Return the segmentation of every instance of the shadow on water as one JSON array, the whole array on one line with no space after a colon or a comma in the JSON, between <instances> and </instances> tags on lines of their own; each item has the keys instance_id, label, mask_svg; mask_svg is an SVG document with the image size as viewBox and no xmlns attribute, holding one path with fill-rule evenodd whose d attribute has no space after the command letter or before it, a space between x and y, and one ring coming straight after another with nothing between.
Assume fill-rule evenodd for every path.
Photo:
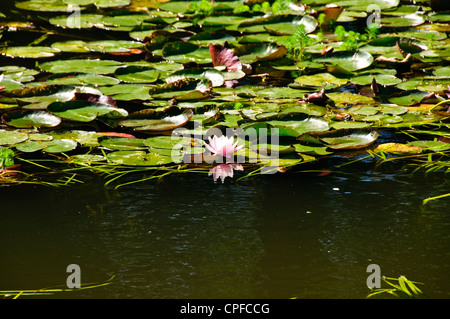
<instances>
[{"instance_id":1,"label":"shadow on water","mask_svg":"<svg viewBox=\"0 0 450 319\"><path fill-rule=\"evenodd\" d=\"M107 280L112 274L116 276L111 286L51 297L107 298L364 298L369 291L366 286L367 266L372 263L379 264L383 275L395 277L404 275L409 279L426 283L424 289L432 297L447 298L449 294L450 237L447 230L450 225L447 200L436 201L421 209L422 199L440 192L446 186L441 177L411 177L396 170L373 171L362 165L347 166L346 173L321 176L303 174L262 176L237 184L229 179L223 184L214 184L211 177L188 175L167 177L159 183L143 183L121 188L116 192L104 188L101 183L58 189L44 188L2 189L2 213L0 217L0 232L3 245L1 253L0 280L3 289L25 289L46 287L66 283L66 266L73 263L80 265L83 283Z\"/></svg>"}]
</instances>

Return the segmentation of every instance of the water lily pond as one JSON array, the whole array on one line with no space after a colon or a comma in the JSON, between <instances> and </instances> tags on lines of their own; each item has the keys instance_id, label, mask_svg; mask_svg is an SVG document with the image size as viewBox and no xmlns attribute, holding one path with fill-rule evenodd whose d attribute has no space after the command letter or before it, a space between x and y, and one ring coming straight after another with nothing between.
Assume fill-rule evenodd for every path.
<instances>
[{"instance_id":1,"label":"water lily pond","mask_svg":"<svg viewBox=\"0 0 450 319\"><path fill-rule=\"evenodd\" d=\"M444 1L368 0L180 1L118 0L25 0L8 2L0 10L0 171L2 262L0 269L0 295L8 297L91 298L331 298L421 297L444 298L450 297L450 190L448 176L450 165L450 8ZM66 287L67 265L79 265L84 290L43 289L44 287ZM368 266L374 264L382 271L381 287L368 288Z\"/></svg>"}]
</instances>

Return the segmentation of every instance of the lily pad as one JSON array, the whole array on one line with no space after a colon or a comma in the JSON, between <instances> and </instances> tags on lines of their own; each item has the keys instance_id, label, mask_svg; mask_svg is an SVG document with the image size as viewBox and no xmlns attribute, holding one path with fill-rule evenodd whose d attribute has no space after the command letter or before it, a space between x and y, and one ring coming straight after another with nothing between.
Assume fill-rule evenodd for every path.
<instances>
[{"instance_id":1,"label":"lily pad","mask_svg":"<svg viewBox=\"0 0 450 319\"><path fill-rule=\"evenodd\" d=\"M169 164L173 162L171 157L152 153L148 153L144 151L115 151L106 155L108 160L115 164L131 166L159 166Z\"/></svg>"},{"instance_id":2,"label":"lily pad","mask_svg":"<svg viewBox=\"0 0 450 319\"><path fill-rule=\"evenodd\" d=\"M312 75L304 75L299 77L294 80L296 84L305 87L332 87L345 85L350 80L343 78L339 78L329 73L319 73Z\"/></svg>"},{"instance_id":3,"label":"lily pad","mask_svg":"<svg viewBox=\"0 0 450 319\"><path fill-rule=\"evenodd\" d=\"M0 131L0 145L12 145L20 143L26 141L29 137L27 133L15 131L1 130Z\"/></svg>"},{"instance_id":4,"label":"lily pad","mask_svg":"<svg viewBox=\"0 0 450 319\"><path fill-rule=\"evenodd\" d=\"M145 150L149 148L144 144L144 140L143 139L135 138L128 138L108 137L102 137L98 139L99 144L102 146L112 150Z\"/></svg>"},{"instance_id":5,"label":"lily pad","mask_svg":"<svg viewBox=\"0 0 450 319\"><path fill-rule=\"evenodd\" d=\"M48 110L52 113L59 116L64 119L81 122L89 122L95 120L98 116L103 116L115 118L119 118L128 116L128 112L124 109L119 108L108 105L102 104L86 101L68 101L66 102L54 102L48 106Z\"/></svg>"},{"instance_id":6,"label":"lily pad","mask_svg":"<svg viewBox=\"0 0 450 319\"><path fill-rule=\"evenodd\" d=\"M191 78L203 80L210 80L213 87L218 87L224 85L224 75L220 71L213 69L209 69L197 68L195 69L189 69L177 71L166 77L165 79L167 83L171 83L180 80L180 79Z\"/></svg>"},{"instance_id":7,"label":"lily pad","mask_svg":"<svg viewBox=\"0 0 450 319\"><path fill-rule=\"evenodd\" d=\"M45 111L25 111L19 110L6 113L2 116L2 120L9 125L18 128L29 128L50 127L54 127L58 126L61 122L61 118Z\"/></svg>"},{"instance_id":8,"label":"lily pad","mask_svg":"<svg viewBox=\"0 0 450 319\"><path fill-rule=\"evenodd\" d=\"M32 47L34 46L18 46L16 47L8 47L0 51L1 54L9 57L30 58L36 59L39 58L46 58L53 57L57 53L61 51L51 47L38 46Z\"/></svg>"},{"instance_id":9,"label":"lily pad","mask_svg":"<svg viewBox=\"0 0 450 319\"><path fill-rule=\"evenodd\" d=\"M115 72L117 68L123 64L120 62L111 60L89 59L72 59L70 60L57 60L40 64L39 67L44 71L55 73L69 73L74 72L78 73L99 74L111 74Z\"/></svg>"},{"instance_id":10,"label":"lily pad","mask_svg":"<svg viewBox=\"0 0 450 319\"><path fill-rule=\"evenodd\" d=\"M359 51L355 52L349 51L341 51L330 54L314 59L315 62L319 62L338 66L350 72L358 70L363 69L371 65L373 61L373 58L371 54L364 51Z\"/></svg>"},{"instance_id":11,"label":"lily pad","mask_svg":"<svg viewBox=\"0 0 450 319\"><path fill-rule=\"evenodd\" d=\"M189 78L184 78L173 82L150 88L149 93L152 98L157 99L170 99L175 98L178 100L195 100L204 98L208 96L212 87L212 83L208 80L200 80Z\"/></svg>"},{"instance_id":12,"label":"lily pad","mask_svg":"<svg viewBox=\"0 0 450 319\"><path fill-rule=\"evenodd\" d=\"M162 54L164 58L170 61L182 63L190 62L203 63L210 63L212 62L209 50L209 48L199 46L192 43L180 41L176 41L174 42L170 42L164 45L162 49Z\"/></svg>"},{"instance_id":13,"label":"lily pad","mask_svg":"<svg viewBox=\"0 0 450 319\"><path fill-rule=\"evenodd\" d=\"M136 114L125 119L119 122L119 125L123 127L132 128L136 130L149 133L154 132L168 131L180 127L184 125L190 120L193 115L193 111L190 109L186 109L182 110L174 107L170 109L171 111L167 111L155 112L148 115L144 114Z\"/></svg>"},{"instance_id":14,"label":"lily pad","mask_svg":"<svg viewBox=\"0 0 450 319\"><path fill-rule=\"evenodd\" d=\"M149 67L131 66L116 69L115 73L115 77L122 81L129 83L152 83L157 81L163 72Z\"/></svg>"},{"instance_id":15,"label":"lily pad","mask_svg":"<svg viewBox=\"0 0 450 319\"><path fill-rule=\"evenodd\" d=\"M359 149L367 147L376 141L378 137L378 133L376 131L354 130L339 130L335 131L331 131L327 134L320 135L320 140L326 144L330 148L340 150Z\"/></svg>"}]
</instances>

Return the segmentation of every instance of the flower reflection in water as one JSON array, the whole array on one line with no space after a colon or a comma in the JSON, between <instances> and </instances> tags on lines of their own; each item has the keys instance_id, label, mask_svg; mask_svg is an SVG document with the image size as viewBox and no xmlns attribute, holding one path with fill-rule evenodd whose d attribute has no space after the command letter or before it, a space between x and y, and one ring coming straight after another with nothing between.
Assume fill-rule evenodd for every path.
<instances>
[{"instance_id":1,"label":"flower reflection in water","mask_svg":"<svg viewBox=\"0 0 450 319\"><path fill-rule=\"evenodd\" d=\"M211 169L210 170L208 175L210 176L213 175L214 182L218 181L217 180L217 179L221 179L223 184L226 177L230 177L232 178L234 174L234 170L244 171L242 165L235 163L228 163L226 164L220 164L216 166Z\"/></svg>"}]
</instances>

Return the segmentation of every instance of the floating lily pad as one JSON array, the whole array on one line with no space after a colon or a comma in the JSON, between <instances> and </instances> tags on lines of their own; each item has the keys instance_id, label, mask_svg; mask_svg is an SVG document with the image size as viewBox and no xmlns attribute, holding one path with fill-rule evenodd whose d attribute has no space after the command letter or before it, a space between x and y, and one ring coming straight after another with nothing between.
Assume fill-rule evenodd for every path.
<instances>
[{"instance_id":1,"label":"floating lily pad","mask_svg":"<svg viewBox=\"0 0 450 319\"><path fill-rule=\"evenodd\" d=\"M199 46L192 43L180 41L176 41L174 42L170 42L164 45L162 52L163 57L170 61L182 63L190 62L203 63L210 63L212 62L209 50L209 48Z\"/></svg>"},{"instance_id":2,"label":"floating lily pad","mask_svg":"<svg viewBox=\"0 0 450 319\"><path fill-rule=\"evenodd\" d=\"M334 53L314 59L315 62L325 63L327 64L336 65L348 71L354 71L358 70L363 69L371 65L373 61L372 55L364 51L359 51L355 52L349 51L340 51Z\"/></svg>"},{"instance_id":3,"label":"floating lily pad","mask_svg":"<svg viewBox=\"0 0 450 319\"><path fill-rule=\"evenodd\" d=\"M54 127L58 126L61 122L61 118L45 111L25 111L19 110L6 113L2 116L2 120L9 125L18 128L29 128L50 127Z\"/></svg>"},{"instance_id":4,"label":"floating lily pad","mask_svg":"<svg viewBox=\"0 0 450 319\"><path fill-rule=\"evenodd\" d=\"M416 105L420 103L424 97L425 97L429 94L427 92L419 91L407 91L399 94L394 95L389 98L389 102L399 105L407 106Z\"/></svg>"},{"instance_id":5,"label":"floating lily pad","mask_svg":"<svg viewBox=\"0 0 450 319\"><path fill-rule=\"evenodd\" d=\"M47 146L41 150L48 153L57 153L68 152L74 150L77 146L77 142L69 139L52 139L54 140L42 142Z\"/></svg>"},{"instance_id":6,"label":"floating lily pad","mask_svg":"<svg viewBox=\"0 0 450 319\"><path fill-rule=\"evenodd\" d=\"M163 72L149 67L131 66L126 66L128 67L118 68L115 72L115 77L125 82L132 83L152 83L157 81Z\"/></svg>"},{"instance_id":7,"label":"floating lily pad","mask_svg":"<svg viewBox=\"0 0 450 319\"><path fill-rule=\"evenodd\" d=\"M1 130L0 131L0 145L12 145L20 143L26 141L29 137L27 133L15 131Z\"/></svg>"},{"instance_id":8,"label":"floating lily pad","mask_svg":"<svg viewBox=\"0 0 450 319\"><path fill-rule=\"evenodd\" d=\"M283 57L287 54L287 50L284 46L280 46L273 44L248 44L250 45L245 45L235 48L234 52L239 56L239 60L243 63L250 64L257 61L266 61L278 59Z\"/></svg>"},{"instance_id":9,"label":"floating lily pad","mask_svg":"<svg viewBox=\"0 0 450 319\"><path fill-rule=\"evenodd\" d=\"M267 123L277 128L281 128L283 127L288 128L295 131L297 136L307 133L312 132L321 132L329 130L330 127L328 122L322 118L314 117L308 117L307 119L300 121L283 121L279 120L275 121L267 121Z\"/></svg>"},{"instance_id":10,"label":"floating lily pad","mask_svg":"<svg viewBox=\"0 0 450 319\"><path fill-rule=\"evenodd\" d=\"M186 109L182 110L177 108L171 108L170 111L152 112L149 114L142 113L131 116L119 122L119 125L125 127L132 128L139 131L149 132L155 132L172 130L176 128L180 127L184 125L190 120L193 115L193 111L190 109Z\"/></svg>"},{"instance_id":11,"label":"floating lily pad","mask_svg":"<svg viewBox=\"0 0 450 319\"><path fill-rule=\"evenodd\" d=\"M419 154L422 152L422 148L417 146L399 143L382 143L384 144L377 145L377 146L374 151L377 152L383 152L390 153L398 155L415 154Z\"/></svg>"},{"instance_id":12,"label":"floating lily pad","mask_svg":"<svg viewBox=\"0 0 450 319\"><path fill-rule=\"evenodd\" d=\"M141 48L144 46L141 42L125 40L101 40L97 41L86 42L86 46L89 50L98 52L107 53L124 53L129 52L133 49Z\"/></svg>"},{"instance_id":13,"label":"floating lily pad","mask_svg":"<svg viewBox=\"0 0 450 319\"><path fill-rule=\"evenodd\" d=\"M353 130L338 130L336 131L332 131L327 134L320 135L320 140L326 144L329 148L343 150L364 148L370 145L376 141L378 137L377 131Z\"/></svg>"},{"instance_id":14,"label":"floating lily pad","mask_svg":"<svg viewBox=\"0 0 450 319\"><path fill-rule=\"evenodd\" d=\"M54 25L59 27L76 29L83 28L91 28L95 26L103 26L102 19L104 15L94 14L80 14L73 16L71 20L67 15L63 16L53 17L49 19L49 22Z\"/></svg>"},{"instance_id":15,"label":"floating lily pad","mask_svg":"<svg viewBox=\"0 0 450 319\"><path fill-rule=\"evenodd\" d=\"M84 122L89 122L95 120L98 116L103 116L115 118L119 118L128 116L128 112L126 110L108 105L102 104L86 101L68 101L66 102L54 102L48 106L48 110L54 114L58 115L62 118L73 121Z\"/></svg>"},{"instance_id":16,"label":"floating lily pad","mask_svg":"<svg viewBox=\"0 0 450 319\"><path fill-rule=\"evenodd\" d=\"M381 22L382 26L391 27L408 27L417 26L422 24L426 22L423 16L423 15L418 14L414 13L406 15L402 16L384 17L381 18Z\"/></svg>"},{"instance_id":17,"label":"floating lily pad","mask_svg":"<svg viewBox=\"0 0 450 319\"><path fill-rule=\"evenodd\" d=\"M129 101L136 100L152 100L150 95L148 86L140 84L125 84L121 83L123 84L112 86L105 86L98 88L103 94L114 97L115 100Z\"/></svg>"},{"instance_id":18,"label":"floating lily pad","mask_svg":"<svg viewBox=\"0 0 450 319\"><path fill-rule=\"evenodd\" d=\"M133 166L159 166L168 164L173 162L171 157L152 153L148 153L144 151L115 151L107 154L107 159L115 164Z\"/></svg>"},{"instance_id":19,"label":"floating lily pad","mask_svg":"<svg viewBox=\"0 0 450 319\"><path fill-rule=\"evenodd\" d=\"M116 150L145 150L149 148L144 144L144 140L143 139L135 138L129 138L107 137L102 137L98 139L98 141L100 145L109 149Z\"/></svg>"},{"instance_id":20,"label":"floating lily pad","mask_svg":"<svg viewBox=\"0 0 450 319\"><path fill-rule=\"evenodd\" d=\"M97 86L108 85L115 85L120 83L119 79L113 77L97 74L90 74L86 73L76 74L71 73L69 74L58 73L50 76L47 80L47 83L51 84L70 85L93 85Z\"/></svg>"},{"instance_id":21,"label":"floating lily pad","mask_svg":"<svg viewBox=\"0 0 450 319\"><path fill-rule=\"evenodd\" d=\"M27 10L33 11L52 12L67 12L69 7L69 5L63 1L61 0L50 0L46 1L38 0L30 0L26 1L16 2L15 5L17 8ZM81 6L80 9L81 11Z\"/></svg>"},{"instance_id":22,"label":"floating lily pad","mask_svg":"<svg viewBox=\"0 0 450 319\"><path fill-rule=\"evenodd\" d=\"M294 80L296 84L306 87L328 87L341 86L346 84L350 80L343 78L338 78L333 75L329 73L319 73L312 75L304 75L299 77Z\"/></svg>"},{"instance_id":23,"label":"floating lily pad","mask_svg":"<svg viewBox=\"0 0 450 319\"><path fill-rule=\"evenodd\" d=\"M57 60L40 64L39 67L44 71L55 73L68 73L75 72L79 73L96 74L109 74L114 73L117 68L123 63L111 60L89 59L72 59L70 60Z\"/></svg>"},{"instance_id":24,"label":"floating lily pad","mask_svg":"<svg viewBox=\"0 0 450 319\"><path fill-rule=\"evenodd\" d=\"M73 41L57 42L56 42L51 45L51 47L62 52L84 53L90 51L88 47L86 42L78 40Z\"/></svg>"},{"instance_id":25,"label":"floating lily pad","mask_svg":"<svg viewBox=\"0 0 450 319\"><path fill-rule=\"evenodd\" d=\"M439 141L433 141L419 140L421 141L417 141L409 142L408 145L419 147L424 150L427 151L437 152L446 151L450 149L450 143L447 143Z\"/></svg>"},{"instance_id":26,"label":"floating lily pad","mask_svg":"<svg viewBox=\"0 0 450 319\"><path fill-rule=\"evenodd\" d=\"M197 68L195 69L190 69L182 70L174 72L170 75L165 78L166 82L169 83L177 81L181 79L190 78L205 80L210 80L213 87L218 87L223 85L225 80L224 75L220 71L213 69L203 69Z\"/></svg>"},{"instance_id":27,"label":"floating lily pad","mask_svg":"<svg viewBox=\"0 0 450 319\"><path fill-rule=\"evenodd\" d=\"M189 78L185 78L173 82L150 88L149 93L152 98L159 99L170 99L175 98L179 100L195 100L204 98L208 96L212 87L212 83L208 80L200 80Z\"/></svg>"},{"instance_id":28,"label":"floating lily pad","mask_svg":"<svg viewBox=\"0 0 450 319\"><path fill-rule=\"evenodd\" d=\"M34 46L18 46L16 47L8 47L1 50L1 54L9 57L30 58L46 58L53 57L57 53L61 51L51 47L38 46L32 47Z\"/></svg>"}]
</instances>

